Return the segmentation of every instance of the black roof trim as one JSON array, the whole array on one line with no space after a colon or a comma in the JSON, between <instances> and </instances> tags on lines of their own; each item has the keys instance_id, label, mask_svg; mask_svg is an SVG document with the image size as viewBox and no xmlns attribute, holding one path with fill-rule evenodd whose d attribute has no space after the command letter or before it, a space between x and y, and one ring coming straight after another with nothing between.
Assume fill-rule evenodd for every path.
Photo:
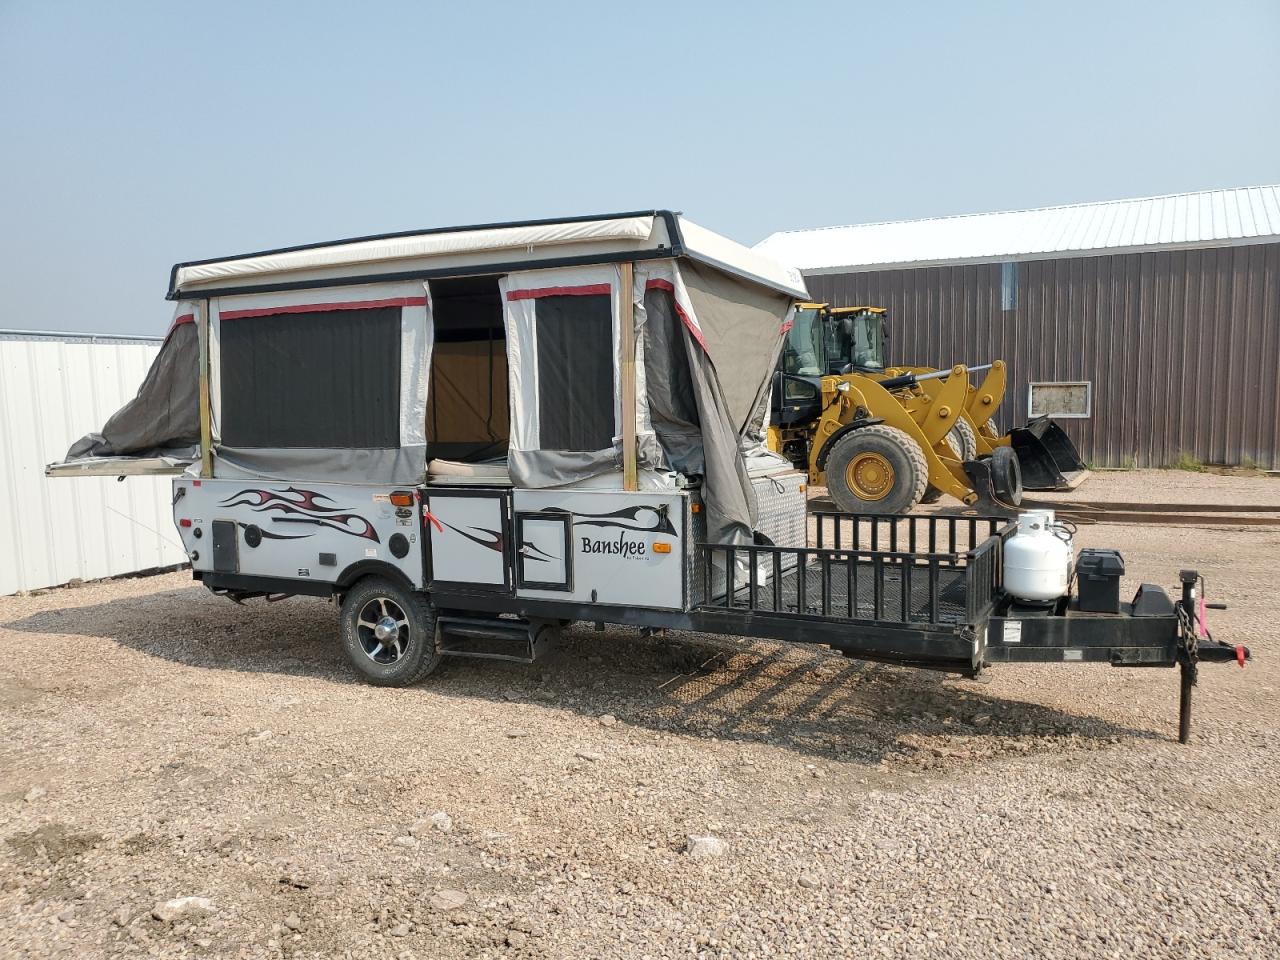
<instances>
[{"instance_id":1,"label":"black roof trim","mask_svg":"<svg viewBox=\"0 0 1280 960\"><path fill-rule=\"evenodd\" d=\"M684 256L684 246L679 227L678 213L668 210L653 209L647 210L566 217L427 228L369 235L283 247L228 256L175 263L171 269L166 300L182 299L177 295L176 274L180 268L259 257L362 242L446 233L494 229L544 226L561 223L574 223L644 216L662 217L672 246L668 255ZM427 275L416 273L401 276L389 275L381 278L411 279ZM225 294L198 290L196 298ZM480 272L510 272L506 269L489 269ZM254 286L253 290L264 291L268 287ZM271 289L290 289L284 286L272 286ZM308 285L317 285L313 280ZM370 282L380 278L369 278Z\"/></svg>"}]
</instances>

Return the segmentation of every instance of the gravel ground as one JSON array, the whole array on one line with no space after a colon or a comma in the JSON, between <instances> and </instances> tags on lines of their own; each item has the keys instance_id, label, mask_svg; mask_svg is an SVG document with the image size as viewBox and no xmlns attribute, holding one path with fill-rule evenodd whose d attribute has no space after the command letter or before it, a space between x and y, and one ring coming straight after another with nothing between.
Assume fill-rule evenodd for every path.
<instances>
[{"instance_id":1,"label":"gravel ground","mask_svg":"<svg viewBox=\"0 0 1280 960\"><path fill-rule=\"evenodd\" d=\"M1144 469L1128 471L1096 471L1075 491L1064 493L1026 492L1028 498L1071 501L1075 499L1103 502L1153 502L1211 506L1226 503L1275 506L1280 513L1280 478L1260 472L1203 473L1173 470Z\"/></svg>"},{"instance_id":2,"label":"gravel ground","mask_svg":"<svg viewBox=\"0 0 1280 960\"><path fill-rule=\"evenodd\" d=\"M418 689L381 691L353 681L340 655L333 607L314 599L235 607L174 574L0 599L0 956L327 957L1009 957L1280 957L1280 782L1274 565L1280 557L1280 530L1099 527L1083 528L1080 545L1121 546L1128 562L1127 592L1144 578L1173 587L1178 566L1199 566L1215 598L1232 604L1211 623L1219 637L1250 643L1258 659L1248 670L1206 666L1198 692L1193 743L1175 743L1176 673L1089 666L995 667L985 683L847 660L825 650L690 634L643 639L633 630L573 628L554 655L534 666L452 662ZM1276 480L1145 473L1095 475L1084 492L1092 499L1164 499L1171 479L1186 496L1280 499Z\"/></svg>"}]
</instances>

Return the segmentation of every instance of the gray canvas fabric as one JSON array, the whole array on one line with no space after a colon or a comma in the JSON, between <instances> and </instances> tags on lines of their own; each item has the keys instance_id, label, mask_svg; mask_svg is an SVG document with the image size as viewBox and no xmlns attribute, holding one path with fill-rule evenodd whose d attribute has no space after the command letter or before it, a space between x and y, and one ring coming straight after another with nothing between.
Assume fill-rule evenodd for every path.
<instances>
[{"instance_id":1,"label":"gray canvas fabric","mask_svg":"<svg viewBox=\"0 0 1280 960\"><path fill-rule=\"evenodd\" d=\"M645 385L650 421L666 465L686 475L702 475L704 471L703 442L698 408L685 345L689 335L675 311L671 292L659 289L645 291L642 310L637 310L637 322L640 327L639 338L643 344Z\"/></svg>"},{"instance_id":2,"label":"gray canvas fabric","mask_svg":"<svg viewBox=\"0 0 1280 960\"><path fill-rule=\"evenodd\" d=\"M528 451L511 448L508 452L508 471L514 485L518 487L537 488L559 487L576 483L601 474L621 471L621 448L612 448L599 451L579 452L546 450Z\"/></svg>"},{"instance_id":3,"label":"gray canvas fabric","mask_svg":"<svg viewBox=\"0 0 1280 960\"><path fill-rule=\"evenodd\" d=\"M700 417L704 463L702 492L706 514L709 538L712 542L748 544L753 542L757 513L757 505L743 457L739 436L733 425L720 383L709 356L689 335L685 342Z\"/></svg>"},{"instance_id":4,"label":"gray canvas fabric","mask_svg":"<svg viewBox=\"0 0 1280 960\"><path fill-rule=\"evenodd\" d=\"M676 313L673 297L667 290L647 290L644 300L644 334L647 395L654 431L669 463L682 473L701 476L709 539L714 542L751 543L756 519L756 503L743 457L739 437L732 421L717 372L709 356Z\"/></svg>"},{"instance_id":5,"label":"gray canvas fabric","mask_svg":"<svg viewBox=\"0 0 1280 960\"><path fill-rule=\"evenodd\" d=\"M100 432L89 434L74 443L68 451L66 460L127 455L138 457L167 457L187 461L197 459L200 436L199 411L199 350L197 326L193 323L183 323L172 329L134 398L109 418Z\"/></svg>"},{"instance_id":6,"label":"gray canvas fabric","mask_svg":"<svg viewBox=\"0 0 1280 960\"><path fill-rule=\"evenodd\" d=\"M711 267L683 259L680 270L710 357L722 388L727 411L736 434L746 430L757 407L762 385L767 383L777 362L782 343L781 328L793 302L790 297L728 275Z\"/></svg>"},{"instance_id":7,"label":"gray canvas fabric","mask_svg":"<svg viewBox=\"0 0 1280 960\"><path fill-rule=\"evenodd\" d=\"M289 481L301 479L326 482L379 483L417 485L425 480L426 447L422 444L389 449L265 448L259 449L215 447L215 475L220 478L249 478Z\"/></svg>"}]
</instances>

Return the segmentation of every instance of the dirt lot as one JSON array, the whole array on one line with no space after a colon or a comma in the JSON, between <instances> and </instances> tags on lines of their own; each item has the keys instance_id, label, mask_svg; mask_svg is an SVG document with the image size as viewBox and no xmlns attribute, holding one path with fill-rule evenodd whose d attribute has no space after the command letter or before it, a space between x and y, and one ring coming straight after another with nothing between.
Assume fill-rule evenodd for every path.
<instances>
[{"instance_id":1,"label":"dirt lot","mask_svg":"<svg viewBox=\"0 0 1280 960\"><path fill-rule=\"evenodd\" d=\"M1197 566L1230 610L1212 617L1217 635L1250 644L1258 659L1245 672L1227 665L1203 669L1192 745L1175 743L1176 676L1173 671L1118 671L1104 666L996 667L984 683L846 660L828 651L699 635L641 638L634 630L575 628L555 654L534 666L457 662L413 690L378 690L353 681L336 642L335 609L316 599L238 607L194 587L185 573L0 599L0 955L79 957L758 957L1280 957L1280 790L1276 576L1280 530L1092 527L1082 530L1080 544L1120 546L1128 563L1127 592L1144 578L1173 587L1179 566ZM1081 497L1280 501L1280 481L1146 472L1095 476ZM701 858L685 851L688 835L719 837L726 849Z\"/></svg>"}]
</instances>

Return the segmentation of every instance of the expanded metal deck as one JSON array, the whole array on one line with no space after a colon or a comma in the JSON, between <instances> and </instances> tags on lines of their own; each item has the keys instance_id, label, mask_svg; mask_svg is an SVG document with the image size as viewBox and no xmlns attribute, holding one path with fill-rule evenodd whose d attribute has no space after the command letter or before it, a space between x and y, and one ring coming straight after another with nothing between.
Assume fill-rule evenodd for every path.
<instances>
[{"instance_id":1,"label":"expanded metal deck","mask_svg":"<svg viewBox=\"0 0 1280 960\"><path fill-rule=\"evenodd\" d=\"M730 606L767 612L880 621L953 624L966 622L966 572L963 566L941 566L931 570L928 564L900 563L878 559L841 559L822 557L805 561L803 575L798 562L775 581L767 572L758 576L754 599L750 584L737 588Z\"/></svg>"}]
</instances>

